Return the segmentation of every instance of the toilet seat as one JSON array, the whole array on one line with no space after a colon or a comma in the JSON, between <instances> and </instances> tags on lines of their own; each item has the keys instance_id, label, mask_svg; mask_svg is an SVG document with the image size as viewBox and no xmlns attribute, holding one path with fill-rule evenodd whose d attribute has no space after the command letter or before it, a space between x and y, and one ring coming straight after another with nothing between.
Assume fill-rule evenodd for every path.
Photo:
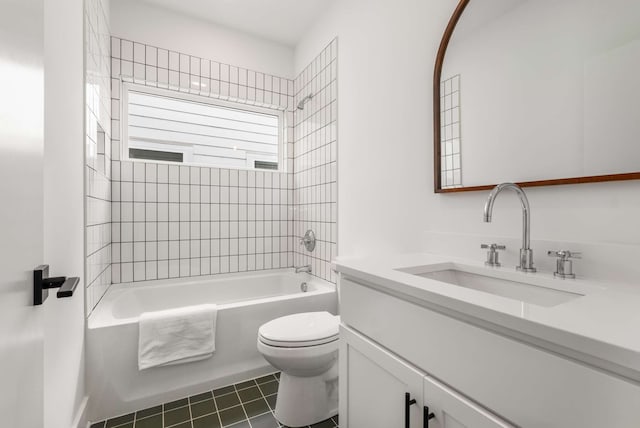
<instances>
[{"instance_id":1,"label":"toilet seat","mask_svg":"<svg viewBox=\"0 0 640 428\"><path fill-rule=\"evenodd\" d=\"M338 339L339 333L339 317L333 315L328 312L311 312L290 315L278 318L264 324L259 329L259 339L263 344L276 347L291 348L297 348L315 346L329 343Z\"/></svg>"}]
</instances>

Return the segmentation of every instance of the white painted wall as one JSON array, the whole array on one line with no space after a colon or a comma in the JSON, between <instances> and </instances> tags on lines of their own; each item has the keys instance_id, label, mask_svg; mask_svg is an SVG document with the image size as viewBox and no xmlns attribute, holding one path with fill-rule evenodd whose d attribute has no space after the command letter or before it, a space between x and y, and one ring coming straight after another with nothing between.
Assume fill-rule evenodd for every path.
<instances>
[{"instance_id":1,"label":"white painted wall","mask_svg":"<svg viewBox=\"0 0 640 428\"><path fill-rule=\"evenodd\" d=\"M45 78L44 131L45 138L44 163L44 262L50 265L50 276L84 276L84 151L84 93L83 0L62 0L54 2L44 1ZM44 312L44 427L58 428L71 426L82 407L85 396L84 373L84 280L82 280L72 298L57 299L54 289L41 308Z\"/></svg>"},{"instance_id":2,"label":"white painted wall","mask_svg":"<svg viewBox=\"0 0 640 428\"><path fill-rule=\"evenodd\" d=\"M480 235L520 237L521 216L517 198L509 194L501 195L496 203L492 224L482 223L482 210L487 192L441 195L433 194L431 84L435 55L442 33L457 1L426 2L419 0L341 0L332 7L296 48L296 70L301 70L334 36L338 36L339 99L338 162L338 188L339 254L352 256L424 249L423 233L429 231L445 232L439 239L446 239L446 234ZM637 251L640 240L640 181L547 187L527 190L532 208L532 239L631 244L627 251ZM478 258L485 256L478 248ZM497 157L497 162L508 162Z\"/></svg>"},{"instance_id":3,"label":"white painted wall","mask_svg":"<svg viewBox=\"0 0 640 428\"><path fill-rule=\"evenodd\" d=\"M113 0L111 7L111 32L115 36L233 65L293 79L293 49L287 46L265 40L237 31L151 5L138 0Z\"/></svg>"}]
</instances>

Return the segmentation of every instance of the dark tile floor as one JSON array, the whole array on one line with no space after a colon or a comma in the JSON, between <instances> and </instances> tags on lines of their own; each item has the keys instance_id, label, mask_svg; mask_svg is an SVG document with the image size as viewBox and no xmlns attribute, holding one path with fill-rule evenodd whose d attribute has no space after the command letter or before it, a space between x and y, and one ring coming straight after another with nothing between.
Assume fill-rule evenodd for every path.
<instances>
[{"instance_id":1,"label":"dark tile floor","mask_svg":"<svg viewBox=\"0 0 640 428\"><path fill-rule=\"evenodd\" d=\"M273 414L277 397L279 373L262 377L178 400L92 424L91 428L217 428L225 427L240 428L272 428L285 427L277 422ZM338 428L338 416L331 419L313 425L309 428Z\"/></svg>"}]
</instances>

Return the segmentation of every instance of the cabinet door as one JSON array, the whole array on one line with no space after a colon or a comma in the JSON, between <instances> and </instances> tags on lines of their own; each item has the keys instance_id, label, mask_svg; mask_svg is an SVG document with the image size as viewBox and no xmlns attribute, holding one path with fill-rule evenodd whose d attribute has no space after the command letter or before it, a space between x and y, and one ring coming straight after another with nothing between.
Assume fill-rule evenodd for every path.
<instances>
[{"instance_id":1,"label":"cabinet door","mask_svg":"<svg viewBox=\"0 0 640 428\"><path fill-rule=\"evenodd\" d=\"M340 428L422 428L422 411L423 373L405 363L374 343L345 327L341 327L340 362ZM405 419L405 412L408 407L410 423L408 425ZM416 400L413 404L407 405L407 392L410 400Z\"/></svg>"},{"instance_id":2,"label":"cabinet door","mask_svg":"<svg viewBox=\"0 0 640 428\"><path fill-rule=\"evenodd\" d=\"M424 377L424 410L428 409L428 413L433 413L434 417L424 423L424 428L499 428L514 427L514 426L502 420L429 376Z\"/></svg>"}]
</instances>

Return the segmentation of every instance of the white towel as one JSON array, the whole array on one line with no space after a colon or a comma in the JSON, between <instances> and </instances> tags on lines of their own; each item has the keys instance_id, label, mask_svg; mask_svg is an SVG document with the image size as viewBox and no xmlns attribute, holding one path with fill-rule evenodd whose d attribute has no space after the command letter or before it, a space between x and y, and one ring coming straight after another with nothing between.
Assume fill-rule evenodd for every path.
<instances>
[{"instance_id":1,"label":"white towel","mask_svg":"<svg viewBox=\"0 0 640 428\"><path fill-rule=\"evenodd\" d=\"M141 314L139 321L139 332L138 365L140 370L152 367L185 363L210 358L215 350L215 328L217 313L217 306L210 304L200 305L145 313Z\"/></svg>"}]
</instances>

